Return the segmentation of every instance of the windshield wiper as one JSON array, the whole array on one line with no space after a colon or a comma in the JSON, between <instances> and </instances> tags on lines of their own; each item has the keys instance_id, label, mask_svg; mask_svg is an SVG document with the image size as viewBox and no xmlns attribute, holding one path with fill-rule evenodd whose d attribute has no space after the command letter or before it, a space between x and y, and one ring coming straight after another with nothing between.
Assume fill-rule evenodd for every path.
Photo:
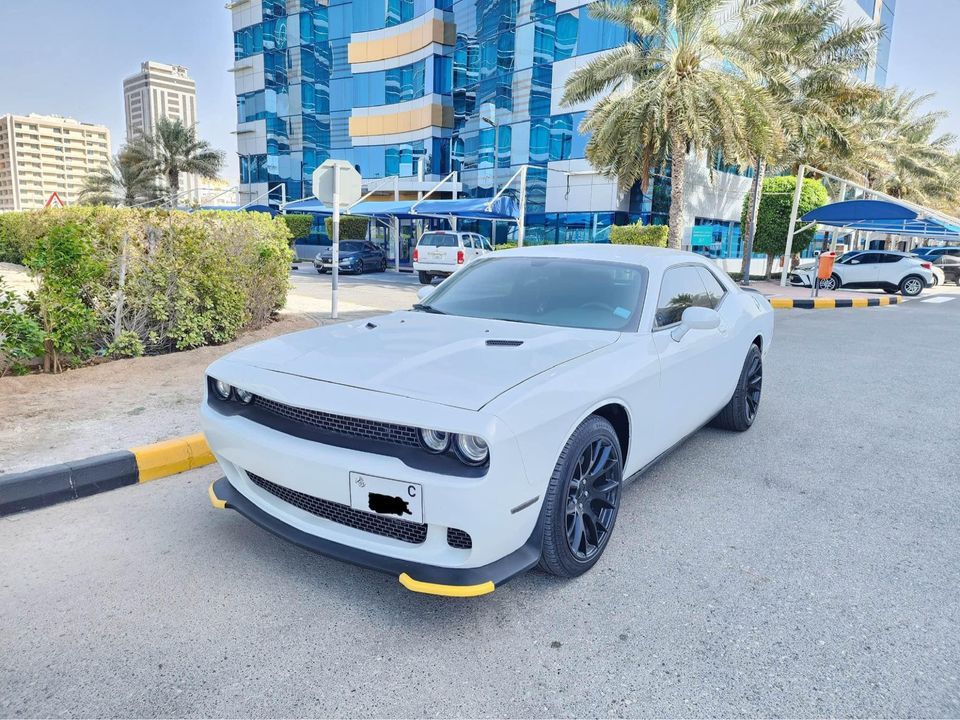
<instances>
[{"instance_id":1,"label":"windshield wiper","mask_svg":"<svg viewBox=\"0 0 960 720\"><path fill-rule=\"evenodd\" d=\"M429 313L445 315L448 314L427 304L417 303L412 306L414 310L421 311Z\"/></svg>"}]
</instances>

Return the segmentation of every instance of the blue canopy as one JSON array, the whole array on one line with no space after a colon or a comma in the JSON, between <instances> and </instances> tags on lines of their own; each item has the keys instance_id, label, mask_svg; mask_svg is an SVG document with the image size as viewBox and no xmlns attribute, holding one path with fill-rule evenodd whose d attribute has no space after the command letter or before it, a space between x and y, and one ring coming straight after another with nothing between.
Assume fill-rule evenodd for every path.
<instances>
[{"instance_id":1,"label":"blue canopy","mask_svg":"<svg viewBox=\"0 0 960 720\"><path fill-rule=\"evenodd\" d=\"M934 214L923 215L907 206L892 201L882 200L852 200L826 205L808 212L800 219L806 223L814 223L853 230L860 230L907 236L953 239L960 240L960 226Z\"/></svg>"},{"instance_id":2,"label":"blue canopy","mask_svg":"<svg viewBox=\"0 0 960 720\"><path fill-rule=\"evenodd\" d=\"M451 200L365 201L353 206L350 210L349 214L373 217L394 217L402 219L415 219L429 217L453 217L465 219L492 220L516 220L519 215L519 207L514 199L502 196L493 201L489 198L467 198ZM332 214L332 210L314 198L291 202L286 205L287 212L299 212L326 215Z\"/></svg>"}]
</instances>

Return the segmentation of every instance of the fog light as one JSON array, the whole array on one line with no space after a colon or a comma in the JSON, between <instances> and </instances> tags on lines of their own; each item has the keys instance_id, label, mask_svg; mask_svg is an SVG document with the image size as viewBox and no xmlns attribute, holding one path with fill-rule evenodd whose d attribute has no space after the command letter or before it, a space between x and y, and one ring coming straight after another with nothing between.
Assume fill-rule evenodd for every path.
<instances>
[{"instance_id":1,"label":"fog light","mask_svg":"<svg viewBox=\"0 0 960 720\"><path fill-rule=\"evenodd\" d=\"M486 443L482 438L472 435L458 435L456 439L455 448L457 454L463 462L472 465L479 465L485 462L488 456L488 447Z\"/></svg>"},{"instance_id":2,"label":"fog light","mask_svg":"<svg viewBox=\"0 0 960 720\"><path fill-rule=\"evenodd\" d=\"M246 404L250 404L253 400L254 395L250 392L239 388L235 388L235 392L236 396L242 403Z\"/></svg>"},{"instance_id":3,"label":"fog light","mask_svg":"<svg viewBox=\"0 0 960 720\"><path fill-rule=\"evenodd\" d=\"M220 380L214 380L214 388L217 395L223 400L229 400L231 395L232 388L231 385Z\"/></svg>"},{"instance_id":4,"label":"fog light","mask_svg":"<svg viewBox=\"0 0 960 720\"><path fill-rule=\"evenodd\" d=\"M419 436L422 446L428 451L432 453L439 454L444 452L450 447L450 434L444 431L428 429L419 429Z\"/></svg>"}]
</instances>

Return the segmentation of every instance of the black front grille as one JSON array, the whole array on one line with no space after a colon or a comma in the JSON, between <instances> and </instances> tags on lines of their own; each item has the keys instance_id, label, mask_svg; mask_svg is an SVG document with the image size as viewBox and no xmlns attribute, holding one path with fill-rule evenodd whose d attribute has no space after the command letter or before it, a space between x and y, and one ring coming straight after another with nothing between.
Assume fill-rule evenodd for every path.
<instances>
[{"instance_id":1,"label":"black front grille","mask_svg":"<svg viewBox=\"0 0 960 720\"><path fill-rule=\"evenodd\" d=\"M261 397L255 396L253 404L263 410L290 420L318 428L324 431L341 435L379 441L411 447L419 447L417 428L409 426L369 420L296 407Z\"/></svg>"},{"instance_id":2,"label":"black front grille","mask_svg":"<svg viewBox=\"0 0 960 720\"><path fill-rule=\"evenodd\" d=\"M447 528L447 542L451 547L459 549L472 549L472 539L470 535L461 529L455 528Z\"/></svg>"},{"instance_id":3,"label":"black front grille","mask_svg":"<svg viewBox=\"0 0 960 720\"><path fill-rule=\"evenodd\" d=\"M285 502L314 515L356 529L413 544L420 544L425 541L427 533L427 525L379 515L357 510L347 505L319 498L280 486L252 473L246 473L254 484Z\"/></svg>"}]
</instances>

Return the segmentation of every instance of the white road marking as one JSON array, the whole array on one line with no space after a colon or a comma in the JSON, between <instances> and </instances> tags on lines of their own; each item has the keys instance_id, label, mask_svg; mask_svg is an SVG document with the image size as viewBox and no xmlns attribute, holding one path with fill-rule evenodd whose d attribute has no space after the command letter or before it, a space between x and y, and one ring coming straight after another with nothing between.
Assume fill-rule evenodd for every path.
<instances>
[{"instance_id":1,"label":"white road marking","mask_svg":"<svg viewBox=\"0 0 960 720\"><path fill-rule=\"evenodd\" d=\"M938 296L927 299L920 301L926 303L943 303L952 301L956 299L955 297Z\"/></svg>"}]
</instances>

